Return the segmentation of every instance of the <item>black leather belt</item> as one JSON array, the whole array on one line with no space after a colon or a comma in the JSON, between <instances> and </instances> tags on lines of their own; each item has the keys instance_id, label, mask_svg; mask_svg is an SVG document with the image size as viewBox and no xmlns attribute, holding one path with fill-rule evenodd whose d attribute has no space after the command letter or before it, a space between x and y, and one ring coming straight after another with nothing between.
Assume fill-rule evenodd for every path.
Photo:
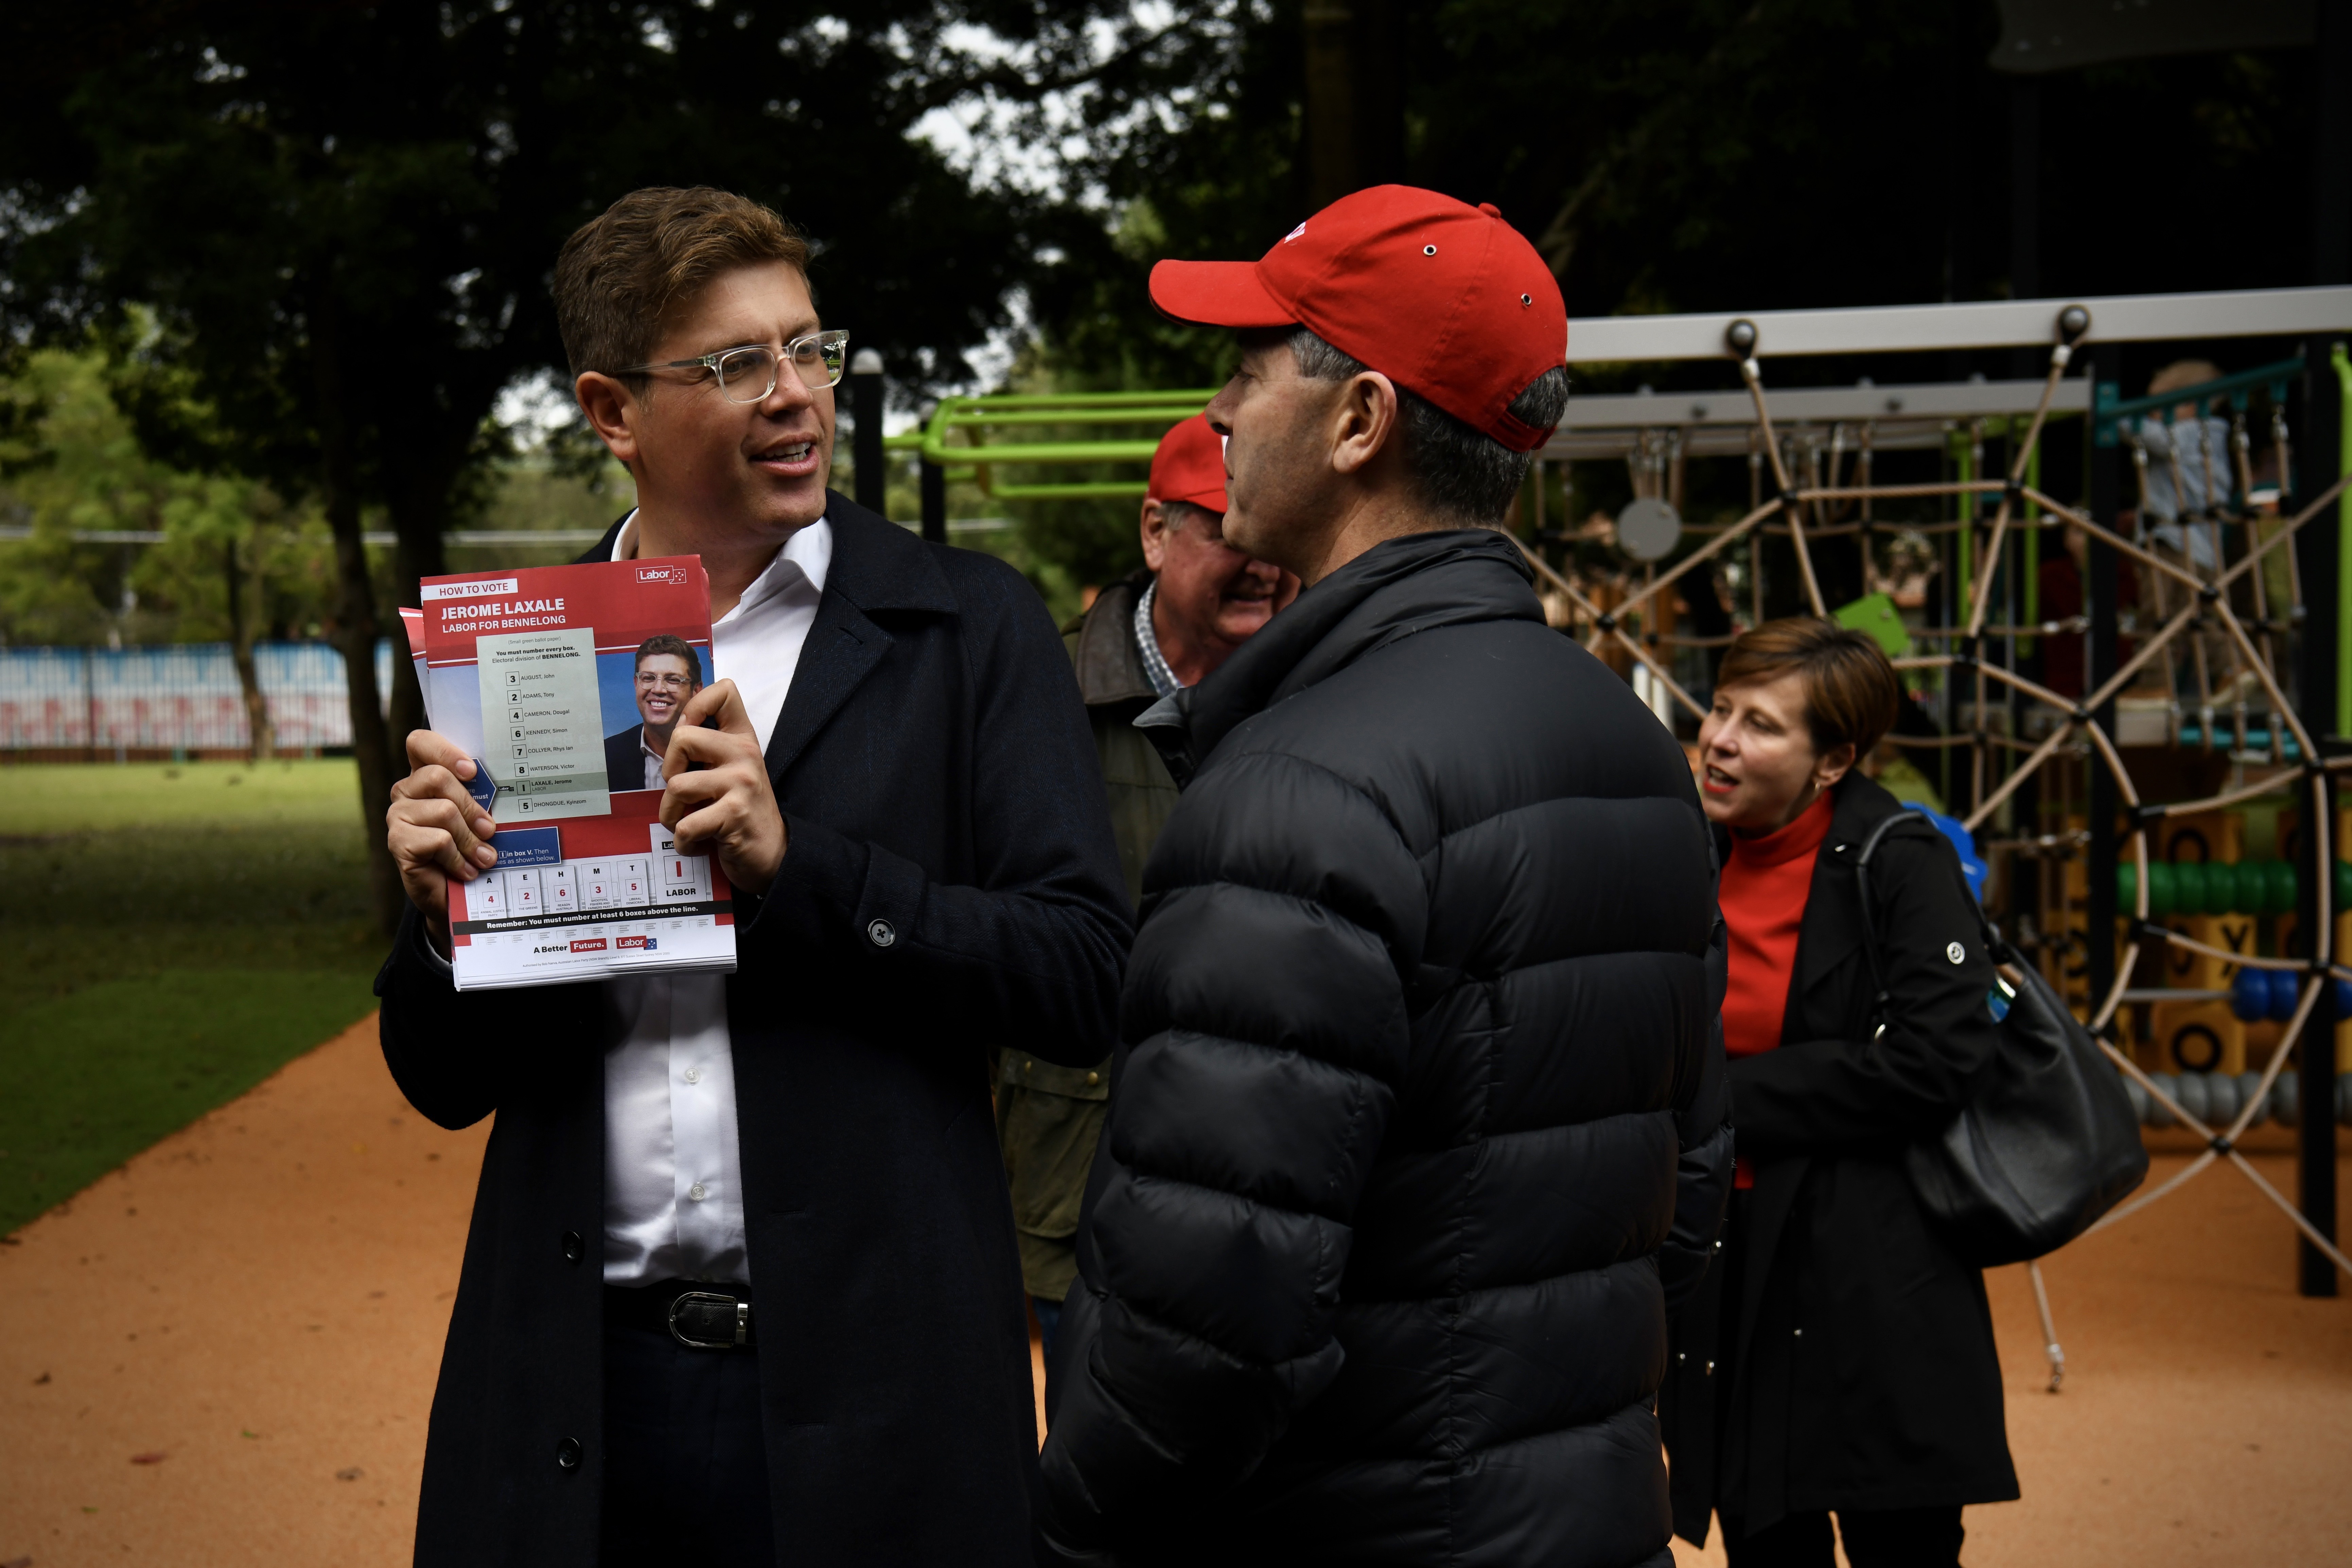
<instances>
[{"instance_id":1,"label":"black leather belt","mask_svg":"<svg viewBox=\"0 0 2352 1568\"><path fill-rule=\"evenodd\" d=\"M688 1348L722 1351L752 1348L755 1344L752 1306L743 1287L688 1280L667 1280L643 1287L606 1286L604 1312L606 1323L663 1332Z\"/></svg>"}]
</instances>

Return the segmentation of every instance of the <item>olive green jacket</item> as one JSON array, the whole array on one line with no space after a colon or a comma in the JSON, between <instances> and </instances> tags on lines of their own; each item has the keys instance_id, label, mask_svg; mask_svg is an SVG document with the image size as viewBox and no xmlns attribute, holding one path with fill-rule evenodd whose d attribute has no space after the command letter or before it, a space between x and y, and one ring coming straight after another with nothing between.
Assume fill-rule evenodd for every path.
<instances>
[{"instance_id":1,"label":"olive green jacket","mask_svg":"<svg viewBox=\"0 0 2352 1568\"><path fill-rule=\"evenodd\" d=\"M1090 1068L1066 1068L1013 1050L1001 1058L996 1091L997 1129L1011 1189L1026 1290L1039 1300L1061 1301L1075 1277L1075 1242L1083 1193L1107 1110L1108 1058ZM1129 900L1139 900L1142 867L1178 799L1177 787L1157 752L1131 721L1156 700L1130 630L1137 599L1151 579L1142 573L1104 590L1088 611L1064 628L1092 728Z\"/></svg>"}]
</instances>

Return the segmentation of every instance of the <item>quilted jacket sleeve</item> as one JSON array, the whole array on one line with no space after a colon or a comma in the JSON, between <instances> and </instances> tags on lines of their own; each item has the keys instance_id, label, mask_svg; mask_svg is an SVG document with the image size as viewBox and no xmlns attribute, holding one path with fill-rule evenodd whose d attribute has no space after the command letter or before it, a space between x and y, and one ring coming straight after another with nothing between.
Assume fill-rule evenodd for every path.
<instances>
[{"instance_id":1,"label":"quilted jacket sleeve","mask_svg":"<svg viewBox=\"0 0 2352 1568\"><path fill-rule=\"evenodd\" d=\"M1041 1458L1051 1501L1048 1534L1069 1548L1109 1548L1249 1476L1297 1412L1328 1385L1342 1357L1332 1329L1351 1240L1350 1220L1391 1114L1410 1038L1402 983L1427 929L1427 893L1412 854L1372 799L1327 771L1280 754L1255 754L1216 768L1193 785L1146 871L1146 912L1122 999L1123 1050L1058 1362L1052 1435Z\"/></svg>"},{"instance_id":2,"label":"quilted jacket sleeve","mask_svg":"<svg viewBox=\"0 0 2352 1568\"><path fill-rule=\"evenodd\" d=\"M1719 1015L1727 983L1727 935L1719 916L1713 924L1706 953L1708 1036L1696 1070L1678 1089L1675 1110L1679 1152L1673 1226L1657 1260L1668 1313L1673 1314L1701 1282L1710 1262L1730 1194L1734 1163L1733 1114Z\"/></svg>"}]
</instances>

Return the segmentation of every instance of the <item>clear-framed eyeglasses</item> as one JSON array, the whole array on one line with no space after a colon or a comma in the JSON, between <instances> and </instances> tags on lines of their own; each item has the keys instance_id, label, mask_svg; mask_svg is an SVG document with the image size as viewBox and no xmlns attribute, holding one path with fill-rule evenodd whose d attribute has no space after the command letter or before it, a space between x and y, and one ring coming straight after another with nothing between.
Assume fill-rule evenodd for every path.
<instances>
[{"instance_id":1,"label":"clear-framed eyeglasses","mask_svg":"<svg viewBox=\"0 0 2352 1568\"><path fill-rule=\"evenodd\" d=\"M780 374L778 351L768 344L740 346L693 358L633 366L614 374L628 375L665 369L706 369L711 374L724 398L738 404L757 404L773 393ZM803 385L812 391L829 389L841 380L847 360L848 331L835 330L802 336L784 345L781 358L789 363Z\"/></svg>"}]
</instances>

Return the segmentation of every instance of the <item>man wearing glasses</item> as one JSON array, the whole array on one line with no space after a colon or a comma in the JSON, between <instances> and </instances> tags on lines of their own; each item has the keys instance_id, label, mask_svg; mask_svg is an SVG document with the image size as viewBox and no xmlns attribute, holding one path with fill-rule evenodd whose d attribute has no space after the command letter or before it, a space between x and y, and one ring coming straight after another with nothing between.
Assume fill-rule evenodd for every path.
<instances>
[{"instance_id":1,"label":"man wearing glasses","mask_svg":"<svg viewBox=\"0 0 2352 1568\"><path fill-rule=\"evenodd\" d=\"M664 788L663 764L678 716L688 701L703 688L699 662L691 645L673 634L661 634L646 640L635 652L634 662L634 695L641 722L606 738L604 745L608 790L618 791Z\"/></svg>"},{"instance_id":2,"label":"man wearing glasses","mask_svg":"<svg viewBox=\"0 0 2352 1568\"><path fill-rule=\"evenodd\" d=\"M737 893L734 976L645 975L599 984L457 994L449 984L446 886L497 864L497 829L464 792L473 765L437 734L414 733L388 826L412 907L378 983L386 1062L415 1106L451 1128L496 1113L432 1415L415 1538L419 1563L1027 1563L1037 1443L1013 1218L990 1117L988 1055L1002 1048L1084 1067L1108 1050L1129 919L1086 717L1054 625L1030 585L993 556L928 544L827 488L846 333L822 326L806 276L809 248L773 212L723 191L639 190L571 237L553 275L558 315L583 413L635 481L638 502L587 559L699 555L711 581L713 681L635 732L680 848L717 855Z\"/></svg>"}]
</instances>

